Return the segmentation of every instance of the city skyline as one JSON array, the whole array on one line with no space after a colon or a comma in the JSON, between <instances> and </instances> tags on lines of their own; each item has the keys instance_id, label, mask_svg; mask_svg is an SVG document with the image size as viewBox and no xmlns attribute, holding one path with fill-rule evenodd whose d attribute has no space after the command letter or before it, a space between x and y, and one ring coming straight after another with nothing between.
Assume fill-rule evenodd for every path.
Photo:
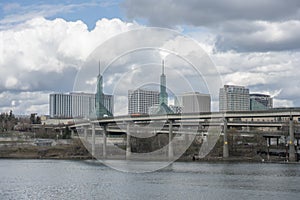
<instances>
[{"instance_id":1,"label":"city skyline","mask_svg":"<svg viewBox=\"0 0 300 200\"><path fill-rule=\"evenodd\" d=\"M294 1L284 4L280 1L268 1L263 5L257 2L252 2L250 6L238 4L234 1L218 4L208 1L202 1L185 4L177 0L170 1L174 6L170 7L162 2L156 2L155 6L162 9L154 9L143 1L125 0L123 1L79 1L75 2L63 1L40 2L32 1L13 1L1 3L0 22L0 70L1 74L0 89L0 112L8 112L12 109L15 114L28 114L32 113L49 114L49 94L55 92L64 92L72 91L74 81L77 73L90 54L97 46L113 36L123 32L143 27L155 26L173 29L196 40L214 62L224 84L242 85L248 88L254 93L263 93L273 97L273 107L300 107L299 78L298 66L300 65L299 54L300 45L299 40L300 21L298 13L299 1ZM168 67L176 68L181 74L189 74L189 71L174 59L168 59ZM111 71L107 79L103 83L106 89L105 93L112 93L114 89L109 86L117 71ZM212 111L218 110L218 102L217 98L212 98ZM169 86L177 84L172 73L168 76ZM208 93L202 88L196 88L198 92ZM209 7L213 12L207 13L205 9ZM140 56L141 59L149 59L144 56ZM263 12L266 10L272 10L272 12ZM127 87L134 88L132 84ZM117 106L118 111L122 108Z\"/></svg>"},{"instance_id":2,"label":"city skyline","mask_svg":"<svg viewBox=\"0 0 300 200\"><path fill-rule=\"evenodd\" d=\"M300 193L300 34L300 0L261 0L247 1L229 0L223 1L201 0L50 0L2 0L0 4L0 159L1 199L206 199L299 199Z\"/></svg>"},{"instance_id":3,"label":"city skyline","mask_svg":"<svg viewBox=\"0 0 300 200\"><path fill-rule=\"evenodd\" d=\"M128 115L137 114L149 114L154 115L178 113L192 113L211 112L211 95L197 92L185 92L177 96L173 96L173 104L168 104L167 79L164 67L164 60L162 60L159 90L140 88L128 90L127 98L127 102ZM53 118L88 118L100 118L113 116L114 104L114 96L112 95L104 94L103 79L99 60L98 67L99 71L98 72L96 84L96 93L70 92L69 94L57 93L50 94L49 103L50 117ZM248 111L267 110L273 108L273 98L266 94L250 93L249 89L243 86L231 85L225 85L219 89L219 112L230 111Z\"/></svg>"}]
</instances>

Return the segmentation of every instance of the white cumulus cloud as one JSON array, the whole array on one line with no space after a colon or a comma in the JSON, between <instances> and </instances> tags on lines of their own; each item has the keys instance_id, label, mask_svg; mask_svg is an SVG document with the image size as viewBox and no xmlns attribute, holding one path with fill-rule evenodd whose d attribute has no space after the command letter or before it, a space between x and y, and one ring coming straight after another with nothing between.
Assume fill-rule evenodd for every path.
<instances>
[{"instance_id":1,"label":"white cumulus cloud","mask_svg":"<svg viewBox=\"0 0 300 200\"><path fill-rule=\"evenodd\" d=\"M68 92L72 90L74 79L78 70L92 51L103 42L117 34L139 27L137 24L124 22L119 19L100 19L93 30L88 30L87 25L81 21L69 21L59 18L52 20L48 20L42 17L37 17L0 31L0 77L0 94L7 96L7 91L11 95L16 95L16 98L8 101L4 98L0 98L0 105L2 104L0 111L4 111L14 107L15 110L21 113L26 113L40 110L40 112L48 113L48 105L45 104L41 105L36 102L35 97L36 92L41 92L47 96L52 92ZM32 98L24 98L22 96L32 94ZM23 100L21 104L17 103L18 98ZM10 102L15 101L15 103Z\"/></svg>"}]
</instances>

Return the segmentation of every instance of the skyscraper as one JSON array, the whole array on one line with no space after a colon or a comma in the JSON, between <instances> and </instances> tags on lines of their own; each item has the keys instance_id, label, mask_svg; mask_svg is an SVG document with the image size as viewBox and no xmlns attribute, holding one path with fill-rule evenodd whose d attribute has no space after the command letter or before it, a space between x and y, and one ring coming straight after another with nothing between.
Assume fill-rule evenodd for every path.
<instances>
[{"instance_id":1,"label":"skyscraper","mask_svg":"<svg viewBox=\"0 0 300 200\"><path fill-rule=\"evenodd\" d=\"M250 94L250 110L267 110L273 108L273 98L270 97L270 95L260 94Z\"/></svg>"},{"instance_id":2,"label":"skyscraper","mask_svg":"<svg viewBox=\"0 0 300 200\"><path fill-rule=\"evenodd\" d=\"M162 60L162 73L160 77L160 89L159 100L159 104L161 105L163 104L168 105L168 95L166 91L166 75L164 73L164 60Z\"/></svg>"},{"instance_id":3,"label":"skyscraper","mask_svg":"<svg viewBox=\"0 0 300 200\"><path fill-rule=\"evenodd\" d=\"M158 105L159 103L159 93L158 91L146 90L142 89L139 89L135 90L129 90L128 93L128 114L147 114L149 113L149 109L151 106Z\"/></svg>"},{"instance_id":4,"label":"skyscraper","mask_svg":"<svg viewBox=\"0 0 300 200\"><path fill-rule=\"evenodd\" d=\"M60 93L54 94L50 94L50 117L55 118L73 118L90 117L94 117L96 113L97 119L106 116L112 116L113 112L113 104L114 102L113 95L108 95L103 93L103 78L100 72L100 62L99 64L99 73L97 77L97 89L96 94L79 92L73 92L69 94L64 94Z\"/></svg>"},{"instance_id":5,"label":"skyscraper","mask_svg":"<svg viewBox=\"0 0 300 200\"><path fill-rule=\"evenodd\" d=\"M89 93L82 93L72 92L70 94L72 101L72 116L73 118L80 117L88 117L93 113L95 104L92 100L95 96L95 94Z\"/></svg>"},{"instance_id":6,"label":"skyscraper","mask_svg":"<svg viewBox=\"0 0 300 200\"><path fill-rule=\"evenodd\" d=\"M176 100L176 103L177 105L182 107L182 113L193 113L198 112L196 113L203 112L210 112L211 110L211 98L209 94L202 94L198 92L190 92L188 93L184 93L183 95L179 95Z\"/></svg>"},{"instance_id":7,"label":"skyscraper","mask_svg":"<svg viewBox=\"0 0 300 200\"><path fill-rule=\"evenodd\" d=\"M111 112L106 108L104 104L105 104L105 94L103 92L103 77L100 72L100 60L99 63L99 73L97 77L97 88L95 96L95 102L96 116L97 118L101 118L105 116L112 116L112 112Z\"/></svg>"},{"instance_id":8,"label":"skyscraper","mask_svg":"<svg viewBox=\"0 0 300 200\"><path fill-rule=\"evenodd\" d=\"M166 88L166 76L164 72L164 60L162 60L162 73L160 77L160 86L159 101L159 105L154 106L151 110L151 114L167 114L174 113L172 109L169 108L168 103L168 94Z\"/></svg>"},{"instance_id":9,"label":"skyscraper","mask_svg":"<svg viewBox=\"0 0 300 200\"><path fill-rule=\"evenodd\" d=\"M88 117L94 112L95 108L95 94L87 93L80 93L72 92L74 93L66 94L58 93L50 94L50 117L53 118L77 118Z\"/></svg>"},{"instance_id":10,"label":"skyscraper","mask_svg":"<svg viewBox=\"0 0 300 200\"><path fill-rule=\"evenodd\" d=\"M72 116L72 99L71 95L67 94L59 93L55 93L57 94L50 94L50 102L49 100L50 107L49 105L50 111L50 117L55 118L71 118Z\"/></svg>"},{"instance_id":11,"label":"skyscraper","mask_svg":"<svg viewBox=\"0 0 300 200\"><path fill-rule=\"evenodd\" d=\"M228 85L224 85L224 87L220 88L219 95L219 110L222 111L245 111L250 110L250 104L249 89L246 88L242 86Z\"/></svg>"}]
</instances>

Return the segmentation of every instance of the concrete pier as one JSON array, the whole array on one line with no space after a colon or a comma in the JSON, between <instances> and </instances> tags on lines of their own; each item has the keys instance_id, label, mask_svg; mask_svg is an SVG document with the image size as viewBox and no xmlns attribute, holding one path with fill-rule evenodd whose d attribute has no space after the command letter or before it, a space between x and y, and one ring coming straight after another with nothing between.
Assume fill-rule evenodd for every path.
<instances>
[{"instance_id":1,"label":"concrete pier","mask_svg":"<svg viewBox=\"0 0 300 200\"><path fill-rule=\"evenodd\" d=\"M71 129L71 138L74 138L74 129Z\"/></svg>"},{"instance_id":2,"label":"concrete pier","mask_svg":"<svg viewBox=\"0 0 300 200\"><path fill-rule=\"evenodd\" d=\"M96 124L92 123L92 156L95 157L95 125Z\"/></svg>"},{"instance_id":3,"label":"concrete pier","mask_svg":"<svg viewBox=\"0 0 300 200\"><path fill-rule=\"evenodd\" d=\"M168 151L168 157L169 161L173 160L174 155L173 148L172 138L173 134L173 122L171 121L169 121L169 136Z\"/></svg>"},{"instance_id":4,"label":"concrete pier","mask_svg":"<svg viewBox=\"0 0 300 200\"><path fill-rule=\"evenodd\" d=\"M295 139L294 132L294 128L293 117L291 116L289 120L289 138L290 136L289 144L289 161L291 162L295 162L296 160L295 152L294 137Z\"/></svg>"},{"instance_id":5,"label":"concrete pier","mask_svg":"<svg viewBox=\"0 0 300 200\"><path fill-rule=\"evenodd\" d=\"M88 133L88 127L85 126L83 127L84 131L84 140L87 141Z\"/></svg>"},{"instance_id":6,"label":"concrete pier","mask_svg":"<svg viewBox=\"0 0 300 200\"><path fill-rule=\"evenodd\" d=\"M126 146L126 159L130 159L131 153L130 136L131 138L130 133L130 123L128 123L127 126L127 131Z\"/></svg>"},{"instance_id":7,"label":"concrete pier","mask_svg":"<svg viewBox=\"0 0 300 200\"><path fill-rule=\"evenodd\" d=\"M107 157L107 153L106 149L107 145L107 127L105 124L103 127L103 159L106 159Z\"/></svg>"},{"instance_id":8,"label":"concrete pier","mask_svg":"<svg viewBox=\"0 0 300 200\"><path fill-rule=\"evenodd\" d=\"M229 156L228 140L227 126L228 120L229 119L225 118L223 119L224 123L224 127L223 130L224 128L223 133L224 133L223 138L224 142L223 147L223 158L228 158Z\"/></svg>"}]
</instances>

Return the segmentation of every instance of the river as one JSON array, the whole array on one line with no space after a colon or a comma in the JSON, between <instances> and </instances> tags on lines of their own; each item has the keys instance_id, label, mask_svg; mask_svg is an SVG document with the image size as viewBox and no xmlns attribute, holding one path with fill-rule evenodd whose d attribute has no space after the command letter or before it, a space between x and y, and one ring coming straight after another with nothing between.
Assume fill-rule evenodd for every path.
<instances>
[{"instance_id":1,"label":"river","mask_svg":"<svg viewBox=\"0 0 300 200\"><path fill-rule=\"evenodd\" d=\"M102 199L176 199L183 199L187 200L192 199L258 199L300 199L300 164L294 164L246 163L213 163L191 162L177 162L166 168L161 170L149 173L128 173L117 171L106 166L89 161L45 160L26 160L0 159L0 199Z\"/></svg>"}]
</instances>

